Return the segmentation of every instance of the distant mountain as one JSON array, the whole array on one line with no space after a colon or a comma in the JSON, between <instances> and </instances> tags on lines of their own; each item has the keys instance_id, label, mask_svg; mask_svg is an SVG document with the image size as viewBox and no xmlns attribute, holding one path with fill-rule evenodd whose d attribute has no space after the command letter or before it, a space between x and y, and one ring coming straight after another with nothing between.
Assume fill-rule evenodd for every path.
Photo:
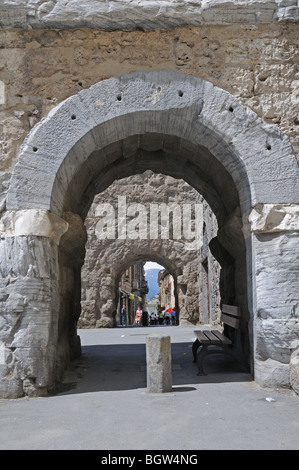
<instances>
[{"instance_id":1,"label":"distant mountain","mask_svg":"<svg viewBox=\"0 0 299 470\"><path fill-rule=\"evenodd\" d=\"M160 270L159 268L154 268L145 271L145 277L148 285L149 291L147 295L146 294L146 299L148 300L155 296L159 293L158 276L158 274Z\"/></svg>"}]
</instances>

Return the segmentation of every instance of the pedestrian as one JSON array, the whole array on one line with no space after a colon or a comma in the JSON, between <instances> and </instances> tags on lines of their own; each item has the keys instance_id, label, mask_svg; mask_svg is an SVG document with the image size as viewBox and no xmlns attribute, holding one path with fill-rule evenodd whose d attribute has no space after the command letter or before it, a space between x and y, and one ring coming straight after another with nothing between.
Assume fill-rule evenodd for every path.
<instances>
[{"instance_id":1,"label":"pedestrian","mask_svg":"<svg viewBox=\"0 0 299 470\"><path fill-rule=\"evenodd\" d=\"M162 325L163 324L164 314L163 316L163 312L164 311L160 310L159 315L159 325Z\"/></svg>"},{"instance_id":2,"label":"pedestrian","mask_svg":"<svg viewBox=\"0 0 299 470\"><path fill-rule=\"evenodd\" d=\"M176 325L176 312L174 307L171 312L171 317L172 325Z\"/></svg>"},{"instance_id":3,"label":"pedestrian","mask_svg":"<svg viewBox=\"0 0 299 470\"><path fill-rule=\"evenodd\" d=\"M150 324L152 325L155 325L156 323L156 315L153 311L151 314L150 320Z\"/></svg>"},{"instance_id":4,"label":"pedestrian","mask_svg":"<svg viewBox=\"0 0 299 470\"><path fill-rule=\"evenodd\" d=\"M121 310L121 316L122 322L122 326L125 326L126 324L126 307L124 304Z\"/></svg>"},{"instance_id":5,"label":"pedestrian","mask_svg":"<svg viewBox=\"0 0 299 470\"><path fill-rule=\"evenodd\" d=\"M148 326L148 312L146 311L145 310L142 314L142 325L144 326Z\"/></svg>"},{"instance_id":6,"label":"pedestrian","mask_svg":"<svg viewBox=\"0 0 299 470\"><path fill-rule=\"evenodd\" d=\"M164 314L165 324L165 325L169 325L170 321L170 314L168 310L166 310Z\"/></svg>"},{"instance_id":7,"label":"pedestrian","mask_svg":"<svg viewBox=\"0 0 299 470\"><path fill-rule=\"evenodd\" d=\"M136 309L135 321L137 325L140 325L141 323L142 311L140 307L138 307L137 311Z\"/></svg>"}]
</instances>

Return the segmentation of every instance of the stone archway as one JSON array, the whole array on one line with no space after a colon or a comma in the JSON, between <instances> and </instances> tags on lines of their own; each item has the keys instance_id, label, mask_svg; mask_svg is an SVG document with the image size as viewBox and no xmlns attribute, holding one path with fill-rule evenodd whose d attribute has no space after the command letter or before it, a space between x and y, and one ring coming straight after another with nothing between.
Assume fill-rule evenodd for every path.
<instances>
[{"instance_id":1,"label":"stone archway","mask_svg":"<svg viewBox=\"0 0 299 470\"><path fill-rule=\"evenodd\" d=\"M61 291L59 267L59 239L72 232L72 220L65 221L64 213L73 213L84 219L93 197L118 178L141 172L148 169L184 179L202 194L215 213L219 226L218 244L215 249L221 252L223 247L234 258L235 282L246 275L247 289L242 298L230 299L241 306L243 330L250 330L250 351L255 379L261 384L289 385L289 367L291 351L298 346L298 266L294 264L298 250L298 167L288 139L274 126L267 125L250 110L228 93L198 78L167 72L135 73L101 82L64 101L31 131L21 149L18 163L14 169L1 222L1 256L6 262L2 272L2 321L1 336L6 348L6 361L1 370L1 395L11 397L46 393L57 380L57 349L61 350L59 374L68 360L67 334L62 334L62 328L68 329L69 319L58 316ZM68 263L67 269L71 270L75 286L78 268Z\"/></svg>"},{"instance_id":2,"label":"stone archway","mask_svg":"<svg viewBox=\"0 0 299 470\"><path fill-rule=\"evenodd\" d=\"M208 226L209 240L217 235L217 225L212 213L200 194L183 180L148 171L144 173L117 180L104 191L96 195L85 220L88 238L85 259L81 274L82 281L81 314L78 323L79 328L114 326L118 295L118 278L120 271L124 270L123 263L130 259L131 264L143 260L145 255L152 262L152 257L159 258L159 263L172 272L175 280L179 280L177 290L180 324L191 325L202 323L216 324L219 316L219 266L209 252L207 239L203 248L202 237L203 219ZM136 223L137 229L128 234L125 239L119 237L118 219L125 211L128 224ZM209 279L203 279L202 260L209 265ZM207 281L210 288L203 299L203 290L207 290Z\"/></svg>"}]
</instances>

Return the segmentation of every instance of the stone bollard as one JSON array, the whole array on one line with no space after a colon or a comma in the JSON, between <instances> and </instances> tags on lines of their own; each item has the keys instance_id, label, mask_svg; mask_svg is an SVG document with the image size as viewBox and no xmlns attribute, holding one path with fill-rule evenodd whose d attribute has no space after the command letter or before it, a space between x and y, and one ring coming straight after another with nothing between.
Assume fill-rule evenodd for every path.
<instances>
[{"instance_id":1,"label":"stone bollard","mask_svg":"<svg viewBox=\"0 0 299 470\"><path fill-rule=\"evenodd\" d=\"M146 337L146 352L147 374L147 391L153 393L158 393L171 392L172 390L171 352L170 337L166 335L154 334Z\"/></svg>"}]
</instances>

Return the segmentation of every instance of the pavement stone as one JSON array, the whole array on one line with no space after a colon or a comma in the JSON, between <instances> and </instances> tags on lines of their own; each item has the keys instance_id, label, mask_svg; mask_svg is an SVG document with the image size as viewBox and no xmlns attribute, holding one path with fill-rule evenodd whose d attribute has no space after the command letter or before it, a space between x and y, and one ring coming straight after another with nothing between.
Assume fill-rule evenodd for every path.
<instances>
[{"instance_id":1,"label":"pavement stone","mask_svg":"<svg viewBox=\"0 0 299 470\"><path fill-rule=\"evenodd\" d=\"M178 452L191 451L196 453L202 450L299 450L299 396L289 389L262 389L253 381L251 376L230 358L219 355L207 358L207 376L197 376L197 366L192 361L193 328L176 326L150 326L146 327L121 327L109 329L79 330L83 352L82 356L74 362L65 374L63 382L54 395L47 397L0 400L0 450L99 450L116 454L121 451ZM146 381L146 337L150 334L170 334L172 355L172 391L165 393L148 393Z\"/></svg>"}]
</instances>

